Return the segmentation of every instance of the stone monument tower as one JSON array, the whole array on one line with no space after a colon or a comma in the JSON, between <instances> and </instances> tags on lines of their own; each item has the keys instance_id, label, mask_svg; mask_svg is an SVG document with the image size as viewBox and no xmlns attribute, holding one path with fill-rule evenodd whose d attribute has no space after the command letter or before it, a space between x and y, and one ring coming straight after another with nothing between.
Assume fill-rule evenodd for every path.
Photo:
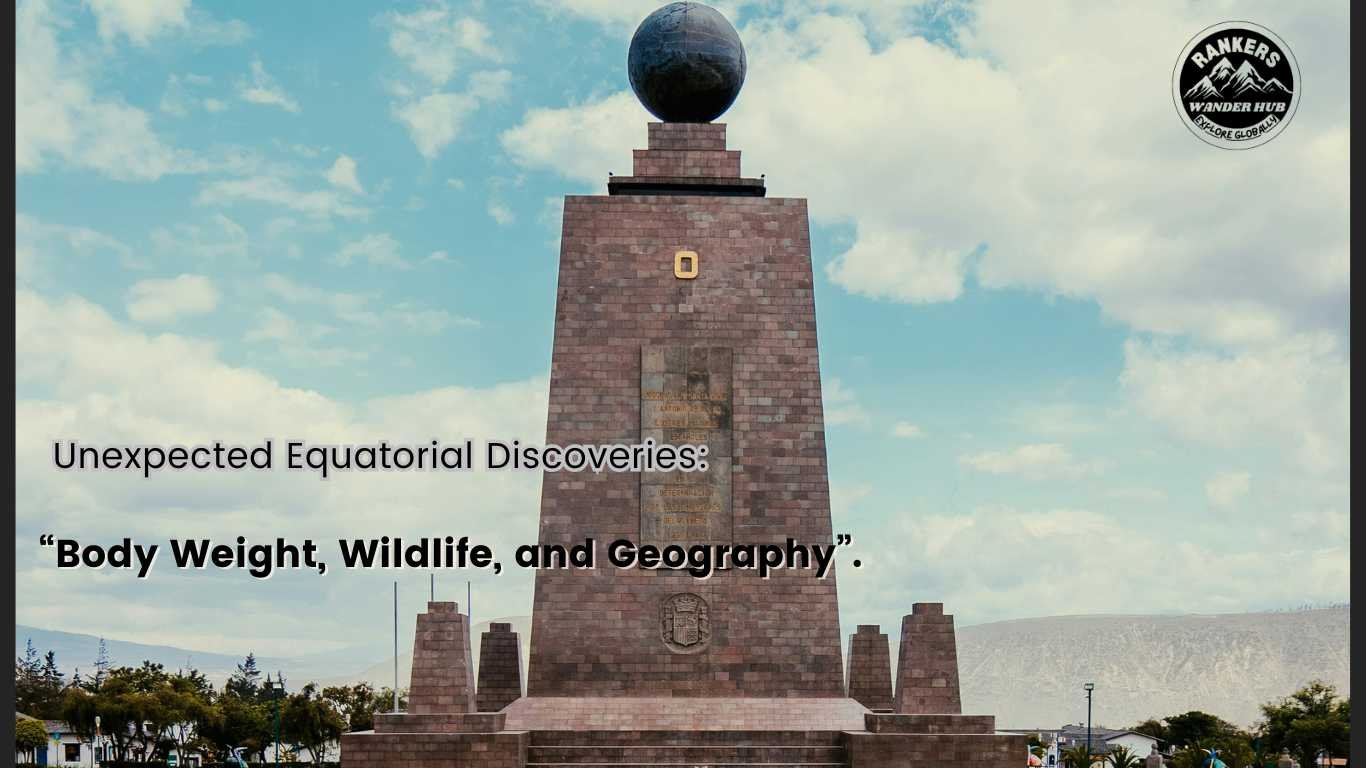
<instances>
[{"instance_id":1,"label":"stone monument tower","mask_svg":"<svg viewBox=\"0 0 1366 768\"><path fill-rule=\"evenodd\" d=\"M620 537L652 544L832 542L806 201L766 197L763 179L742 177L739 152L727 149L725 124L670 121L713 118L733 100L744 76L744 57L739 38L720 13L704 6L676 2L647 19L630 46L630 79L646 106L667 121L649 125L647 149L634 151L633 175L610 178L607 196L569 196L564 205L547 439L548 443L706 443L708 472L544 476L540 542L569 545L593 538L604 545ZM527 696L660 697L843 697L843 683L835 580L804 571L780 571L763 581L751 571L722 572L703 582L684 573L602 568L589 573L546 570L537 572ZM706 85L711 108L700 112L693 93Z\"/></svg>"},{"instance_id":2,"label":"stone monument tower","mask_svg":"<svg viewBox=\"0 0 1366 768\"><path fill-rule=\"evenodd\" d=\"M547 432L548 443L705 443L709 469L694 473L548 473L544 476L538 541L565 546L622 539L653 544L832 543L808 216L804 199L767 197L763 178L746 177L718 118L738 96L748 66L738 34L719 12L695 3L677 1L646 17L632 40L627 63L632 86L646 108L663 122L649 123L647 147L634 151L632 174L607 179L607 194L566 197L561 238ZM464 697L446 710L377 717L377 731L343 737L344 768L369 768L602 764L899 766L1013 768L1025 757L1024 737L995 735L993 718L958 714L956 658L934 651L933 686L952 681L952 696L920 695L917 706L892 709L886 638L875 624L860 628L861 638L881 637L881 653L860 654L860 679L877 682L877 713L845 692L835 577L799 569L776 571L766 579L749 570L727 570L700 581L683 571L619 569L602 562L594 569L539 570L536 574L526 693L494 712L474 712ZM918 604L902 627L931 627L935 648L953 648L952 626L939 604ZM896 697L920 684L922 662L904 663Z\"/></svg>"}]
</instances>

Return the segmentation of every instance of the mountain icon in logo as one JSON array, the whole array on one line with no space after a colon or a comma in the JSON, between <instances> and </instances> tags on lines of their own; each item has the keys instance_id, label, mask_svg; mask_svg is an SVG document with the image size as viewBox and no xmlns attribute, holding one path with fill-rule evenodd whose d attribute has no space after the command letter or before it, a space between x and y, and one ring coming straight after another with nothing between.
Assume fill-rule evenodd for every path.
<instances>
[{"instance_id":1,"label":"mountain icon in logo","mask_svg":"<svg viewBox=\"0 0 1366 768\"><path fill-rule=\"evenodd\" d=\"M1288 98L1292 91L1275 78L1263 78L1251 60L1247 60L1235 68L1228 58L1224 56L1212 67L1210 71L1183 94L1186 99L1221 99L1236 100L1251 94Z\"/></svg>"}]
</instances>

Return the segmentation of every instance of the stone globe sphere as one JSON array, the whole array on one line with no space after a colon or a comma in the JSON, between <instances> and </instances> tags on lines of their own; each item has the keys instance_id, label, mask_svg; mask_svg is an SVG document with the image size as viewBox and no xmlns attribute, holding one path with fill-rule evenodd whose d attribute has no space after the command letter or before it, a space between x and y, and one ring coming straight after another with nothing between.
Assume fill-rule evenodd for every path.
<instances>
[{"instance_id":1,"label":"stone globe sphere","mask_svg":"<svg viewBox=\"0 0 1366 768\"><path fill-rule=\"evenodd\" d=\"M645 18L633 36L628 53L628 70L631 86L644 107L663 122L705 123L716 119L730 107L739 93L746 74L745 52L737 32L721 13L706 5L692 2L673 2L658 9Z\"/></svg>"}]
</instances>

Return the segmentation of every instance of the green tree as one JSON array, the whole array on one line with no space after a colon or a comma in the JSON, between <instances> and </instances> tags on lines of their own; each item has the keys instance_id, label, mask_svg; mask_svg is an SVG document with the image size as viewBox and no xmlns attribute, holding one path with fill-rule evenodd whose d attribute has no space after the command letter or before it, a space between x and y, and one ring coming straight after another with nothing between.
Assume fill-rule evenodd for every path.
<instances>
[{"instance_id":1,"label":"green tree","mask_svg":"<svg viewBox=\"0 0 1366 768\"><path fill-rule=\"evenodd\" d=\"M172 705L166 692L171 680L162 665L144 661L141 667L122 667L112 670L97 694L99 702L97 706L105 731L111 736L119 759L126 759L130 752L138 760L145 761L163 758L171 744L166 735L180 714Z\"/></svg>"},{"instance_id":2,"label":"green tree","mask_svg":"<svg viewBox=\"0 0 1366 768\"><path fill-rule=\"evenodd\" d=\"M1136 768L1141 765L1140 758L1136 755L1126 746L1121 745L1114 748L1106 757L1106 763L1113 768Z\"/></svg>"},{"instance_id":3,"label":"green tree","mask_svg":"<svg viewBox=\"0 0 1366 768\"><path fill-rule=\"evenodd\" d=\"M337 740L346 729L347 723L331 702L319 695L316 685L310 683L297 693L290 696L283 704L281 719L282 738L308 750L314 765L321 765L325 758L327 745Z\"/></svg>"},{"instance_id":4,"label":"green tree","mask_svg":"<svg viewBox=\"0 0 1366 768\"><path fill-rule=\"evenodd\" d=\"M73 733L83 742L93 746L95 735L95 718L98 712L98 697L88 690L74 684L63 693L60 716L71 728Z\"/></svg>"},{"instance_id":5,"label":"green tree","mask_svg":"<svg viewBox=\"0 0 1366 768\"><path fill-rule=\"evenodd\" d=\"M387 687L377 691L368 683L363 682L347 686L333 686L322 689L321 695L345 718L347 732L370 730L374 728L374 715L391 711L393 704L393 691ZM400 692L399 703L400 709L405 709L407 701L406 690Z\"/></svg>"},{"instance_id":6,"label":"green tree","mask_svg":"<svg viewBox=\"0 0 1366 768\"><path fill-rule=\"evenodd\" d=\"M15 676L16 710L39 719L54 719L60 716L62 692L65 686L64 677L57 665L54 652L50 651L41 657L30 639L26 644L24 654L16 659Z\"/></svg>"},{"instance_id":7,"label":"green tree","mask_svg":"<svg viewBox=\"0 0 1366 768\"><path fill-rule=\"evenodd\" d=\"M1129 730L1150 736L1165 744L1171 743L1170 733L1166 725L1159 718L1150 718L1135 725Z\"/></svg>"},{"instance_id":8,"label":"green tree","mask_svg":"<svg viewBox=\"0 0 1366 768\"><path fill-rule=\"evenodd\" d=\"M46 717L38 710L42 703L42 689L41 682L42 664L39 654L29 638L22 656L17 657L15 668L16 710L35 717Z\"/></svg>"},{"instance_id":9,"label":"green tree","mask_svg":"<svg viewBox=\"0 0 1366 768\"><path fill-rule=\"evenodd\" d=\"M204 677L195 670L191 670L188 674L181 672L169 677L155 688L154 695L159 709L164 712L168 724L163 733L172 743L179 754L185 754L205 724L213 719L213 709L209 696L211 691Z\"/></svg>"},{"instance_id":10,"label":"green tree","mask_svg":"<svg viewBox=\"0 0 1366 768\"><path fill-rule=\"evenodd\" d=\"M1200 711L1189 711L1185 713L1164 718L1168 735L1168 743L1178 748L1221 741L1241 733L1237 727L1213 715Z\"/></svg>"},{"instance_id":11,"label":"green tree","mask_svg":"<svg viewBox=\"0 0 1366 768\"><path fill-rule=\"evenodd\" d=\"M200 736L215 747L214 751L224 757L231 748L241 747L246 749L248 756L257 756L264 760L264 750L273 740L273 727L269 705L258 701L246 699L226 691L216 699L212 710L201 727Z\"/></svg>"},{"instance_id":12,"label":"green tree","mask_svg":"<svg viewBox=\"0 0 1366 768\"><path fill-rule=\"evenodd\" d=\"M1085 744L1075 746L1064 751L1061 755L1061 760L1064 768L1091 768L1094 762L1094 758L1088 751Z\"/></svg>"},{"instance_id":13,"label":"green tree","mask_svg":"<svg viewBox=\"0 0 1366 768\"><path fill-rule=\"evenodd\" d=\"M1349 755L1350 733L1350 700L1339 700L1334 686L1320 681L1314 681L1279 702L1270 702L1261 706L1264 719L1260 729L1263 749L1269 754L1276 754L1285 748L1304 766L1313 766L1320 751L1327 750L1330 755L1345 756Z\"/></svg>"},{"instance_id":14,"label":"green tree","mask_svg":"<svg viewBox=\"0 0 1366 768\"><path fill-rule=\"evenodd\" d=\"M225 685L224 693L246 700L260 700L262 693L260 680L261 674L254 653L248 653L243 662L237 666L236 672L229 678Z\"/></svg>"},{"instance_id":15,"label":"green tree","mask_svg":"<svg viewBox=\"0 0 1366 768\"><path fill-rule=\"evenodd\" d=\"M101 637L99 640L97 655L94 665L95 669L95 673L90 682L93 690L97 690L107 677L112 666L105 640Z\"/></svg>"},{"instance_id":16,"label":"green tree","mask_svg":"<svg viewBox=\"0 0 1366 768\"><path fill-rule=\"evenodd\" d=\"M29 718L18 718L15 725L16 741L16 750L27 757L29 762L35 762L36 751L47 743L48 735L42 721Z\"/></svg>"},{"instance_id":17,"label":"green tree","mask_svg":"<svg viewBox=\"0 0 1366 768\"><path fill-rule=\"evenodd\" d=\"M43 664L39 676L39 688L41 692L41 705L39 709L43 714L39 716L46 718L50 717L55 719L60 713L62 695L65 687L64 675L59 669L55 660L55 652L49 650L45 655Z\"/></svg>"}]
</instances>

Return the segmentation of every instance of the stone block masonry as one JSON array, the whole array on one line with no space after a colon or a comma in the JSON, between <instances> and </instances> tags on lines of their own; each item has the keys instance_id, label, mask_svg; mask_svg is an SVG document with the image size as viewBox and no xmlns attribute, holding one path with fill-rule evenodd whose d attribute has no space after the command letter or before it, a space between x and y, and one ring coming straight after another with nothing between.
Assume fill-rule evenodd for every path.
<instances>
[{"instance_id":1,"label":"stone block masonry","mask_svg":"<svg viewBox=\"0 0 1366 768\"><path fill-rule=\"evenodd\" d=\"M728 429L706 421L707 439L727 442L730 451L707 470L723 480L695 498L707 508L685 508L697 489L681 481L656 488L632 474L544 475L539 541L570 545L591 537L603 542L663 532L657 527L642 531L642 487L671 501L669 519L692 524L678 528L701 538L726 538L737 544L832 542L807 209L804 199L692 195L683 194L583 196L565 198L547 432L550 443L634 442L642 432L642 360L684 348L717 358L684 371L680 387L706 372L710 387L726 383L729 417ZM528 684L529 697L844 697L835 578L817 579L811 571L784 571L763 580L752 572L721 572L702 582L679 573L601 568L590 571L537 571ZM651 147L637 155L637 173L682 176L724 154L724 125L651 125ZM696 253L696 278L680 280L675 271L679 251ZM714 173L739 176L738 154L734 165L716 164ZM654 499L647 499L645 519L653 525Z\"/></svg>"},{"instance_id":2,"label":"stone block masonry","mask_svg":"<svg viewBox=\"0 0 1366 768\"><path fill-rule=\"evenodd\" d=\"M911 614L903 617L895 693L895 712L902 714L957 714L962 713L953 616L944 614L942 603L915 603Z\"/></svg>"},{"instance_id":3,"label":"stone block masonry","mask_svg":"<svg viewBox=\"0 0 1366 768\"><path fill-rule=\"evenodd\" d=\"M893 710L894 700L888 635L880 632L878 625L859 625L855 634L850 636L847 681L849 697L871 710L889 712Z\"/></svg>"},{"instance_id":4,"label":"stone block masonry","mask_svg":"<svg viewBox=\"0 0 1366 768\"><path fill-rule=\"evenodd\" d=\"M490 624L489 630L482 634L481 641L476 707L479 712L497 712L522 696L522 676L519 633L512 631L511 624L496 622Z\"/></svg>"},{"instance_id":5,"label":"stone block masonry","mask_svg":"<svg viewBox=\"0 0 1366 768\"><path fill-rule=\"evenodd\" d=\"M429 602L427 612L418 615L414 643L408 711L413 714L436 714L473 712L475 708L475 692L468 615L460 614L455 602Z\"/></svg>"}]
</instances>

